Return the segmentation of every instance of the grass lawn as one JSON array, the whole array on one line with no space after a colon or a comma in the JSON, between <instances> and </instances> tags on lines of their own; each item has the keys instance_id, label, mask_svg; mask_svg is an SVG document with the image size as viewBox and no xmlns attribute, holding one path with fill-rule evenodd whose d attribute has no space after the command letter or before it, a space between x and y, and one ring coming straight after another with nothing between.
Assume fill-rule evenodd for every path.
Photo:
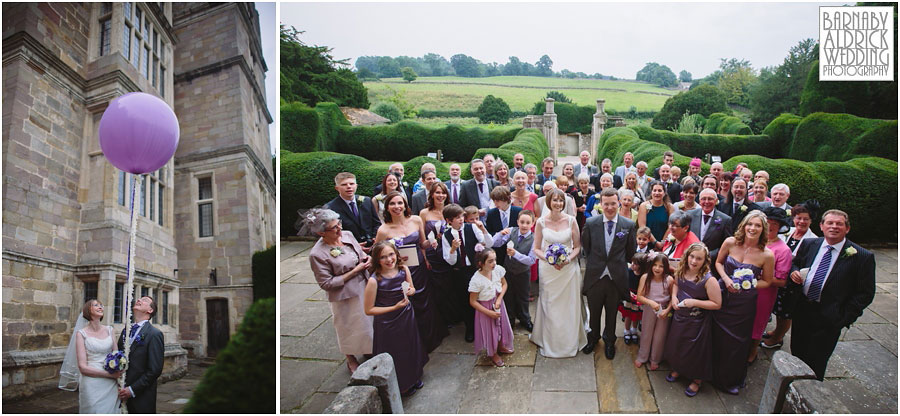
<instances>
[{"instance_id":1,"label":"grass lawn","mask_svg":"<svg viewBox=\"0 0 900 416\"><path fill-rule=\"evenodd\" d=\"M436 128L444 127L450 124L455 124L467 128L477 127L490 130L516 128L522 127L523 117L513 118L506 124L480 124L478 117L436 117L432 118L420 118L410 119L410 121Z\"/></svg>"},{"instance_id":2,"label":"grass lawn","mask_svg":"<svg viewBox=\"0 0 900 416\"><path fill-rule=\"evenodd\" d=\"M476 110L485 96L490 94L504 99L513 111L528 111L551 90L561 91L579 105L595 105L597 98L606 99L606 108L619 111L628 111L631 106L637 107L638 111L658 111L669 97L673 96L676 92L644 83L621 81L597 80L583 80L556 78L509 76L474 78L452 77L421 77L411 83L405 83L399 78L384 79L383 82L368 82L364 83L369 92L369 100L373 103L382 101L382 97L390 94L388 87L405 93L405 99L420 109L439 110Z\"/></svg>"}]
</instances>

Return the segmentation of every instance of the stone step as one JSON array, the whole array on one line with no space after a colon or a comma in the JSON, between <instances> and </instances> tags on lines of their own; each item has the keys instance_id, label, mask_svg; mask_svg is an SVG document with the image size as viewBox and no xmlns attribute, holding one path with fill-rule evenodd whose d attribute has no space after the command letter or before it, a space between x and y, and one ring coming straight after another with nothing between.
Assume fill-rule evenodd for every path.
<instances>
[{"instance_id":1,"label":"stone step","mask_svg":"<svg viewBox=\"0 0 900 416\"><path fill-rule=\"evenodd\" d=\"M594 352L594 365L596 376L597 393L600 406L599 413L657 413L659 410L653 395L646 365L639 368L634 367L633 362L637 357L638 345L625 345L621 337L616 340L616 354L614 360L609 360L605 357L603 340L598 345Z\"/></svg>"}]
</instances>

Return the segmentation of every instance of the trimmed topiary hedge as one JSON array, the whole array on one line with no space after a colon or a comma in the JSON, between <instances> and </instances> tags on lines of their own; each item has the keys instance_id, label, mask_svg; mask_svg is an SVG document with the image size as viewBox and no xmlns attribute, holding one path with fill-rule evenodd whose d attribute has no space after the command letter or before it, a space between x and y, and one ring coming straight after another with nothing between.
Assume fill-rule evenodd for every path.
<instances>
[{"instance_id":1,"label":"trimmed topiary hedge","mask_svg":"<svg viewBox=\"0 0 900 416\"><path fill-rule=\"evenodd\" d=\"M734 169L738 162L745 162L753 171L766 170L772 179L772 184L783 182L791 188L790 202L794 203L813 198L817 199L825 210L835 208L843 210L850 215L852 227L849 238L855 241L892 241L896 239L897 221L896 211L897 189L897 161L874 157L858 158L842 162L807 162L790 159L774 159L756 155L736 155L722 163L726 171ZM649 172L660 165L665 151L674 149L662 143L645 140L635 131L639 127L620 127L607 130L601 137L597 154L620 161L625 152L630 151L635 154L635 160L647 161ZM684 172L691 159L675 152L675 162ZM709 166L703 163L703 172L708 172Z\"/></svg>"},{"instance_id":2,"label":"trimmed topiary hedge","mask_svg":"<svg viewBox=\"0 0 900 416\"><path fill-rule=\"evenodd\" d=\"M305 152L317 150L326 151L333 151L337 149L338 129L342 126L350 126L349 122L336 104L326 102L318 103L315 108L311 108L300 102L284 104L280 109L281 115L281 149L296 152Z\"/></svg>"},{"instance_id":3,"label":"trimmed topiary hedge","mask_svg":"<svg viewBox=\"0 0 900 416\"><path fill-rule=\"evenodd\" d=\"M479 147L497 147L513 139L521 127L502 130L476 128L464 128L455 124L439 128L430 127L409 121L404 121L394 125L369 127L341 127L336 152L357 155L372 160L406 160L441 149L445 160L470 160Z\"/></svg>"},{"instance_id":4,"label":"trimmed topiary hedge","mask_svg":"<svg viewBox=\"0 0 900 416\"><path fill-rule=\"evenodd\" d=\"M882 120L862 118L847 114L813 113L803 118L797 125L787 156L794 159L809 161L839 161L864 156L877 156L897 160L898 125L896 120Z\"/></svg>"},{"instance_id":5,"label":"trimmed topiary hedge","mask_svg":"<svg viewBox=\"0 0 900 416\"><path fill-rule=\"evenodd\" d=\"M770 137L781 145L781 155L787 155L791 144L796 127L801 122L802 118L796 115L788 113L783 113L776 118L766 126L762 133Z\"/></svg>"},{"instance_id":6,"label":"trimmed topiary hedge","mask_svg":"<svg viewBox=\"0 0 900 416\"><path fill-rule=\"evenodd\" d=\"M557 115L558 129L559 133L570 133L574 132L585 133L591 133L591 127L593 120L593 115L596 111L596 108L591 106L582 106L572 103L564 103L556 102L554 105L554 111ZM537 115L543 115L546 109L546 103L542 101L535 103L531 113Z\"/></svg>"},{"instance_id":7,"label":"trimmed topiary hedge","mask_svg":"<svg viewBox=\"0 0 900 416\"><path fill-rule=\"evenodd\" d=\"M271 414L276 412L275 401L277 396L276 387L276 315L275 298L266 298L254 302L247 311L239 328L223 350L217 356L215 365L206 370L202 379L195 389L184 411L186 413L232 414L241 413Z\"/></svg>"},{"instance_id":8,"label":"trimmed topiary hedge","mask_svg":"<svg viewBox=\"0 0 900 416\"><path fill-rule=\"evenodd\" d=\"M712 113L707 120L704 131L709 134L724 134L747 135L752 135L752 131L740 118L722 113Z\"/></svg>"},{"instance_id":9,"label":"trimmed topiary hedge","mask_svg":"<svg viewBox=\"0 0 900 416\"><path fill-rule=\"evenodd\" d=\"M631 127L638 135L642 139L664 144L689 156L700 157L707 153L722 156L723 160L742 154L756 154L776 158L782 156L781 143L773 138L763 135L731 135L678 133L666 130L659 130L644 126Z\"/></svg>"},{"instance_id":10,"label":"trimmed topiary hedge","mask_svg":"<svg viewBox=\"0 0 900 416\"><path fill-rule=\"evenodd\" d=\"M276 247L274 245L266 249L258 251L253 254L251 267L252 273L253 295L254 301L265 298L275 297L277 280L276 269L277 262L276 251Z\"/></svg>"}]
</instances>

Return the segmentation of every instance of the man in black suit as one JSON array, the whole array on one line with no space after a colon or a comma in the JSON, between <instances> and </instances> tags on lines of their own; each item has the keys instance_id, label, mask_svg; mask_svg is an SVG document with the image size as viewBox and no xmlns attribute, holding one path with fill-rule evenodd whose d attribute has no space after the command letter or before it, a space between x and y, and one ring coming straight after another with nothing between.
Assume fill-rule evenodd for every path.
<instances>
[{"instance_id":1,"label":"man in black suit","mask_svg":"<svg viewBox=\"0 0 900 416\"><path fill-rule=\"evenodd\" d=\"M126 400L127 409L129 413L156 413L157 379L161 374L163 368L164 352L164 337L162 331L153 327L149 320L156 314L156 305L153 299L147 295L135 300L132 310L135 323L132 327L130 332L130 348L124 388L120 388L118 392L119 399ZM124 329L118 343L119 350L124 351L126 333Z\"/></svg>"},{"instance_id":2,"label":"man in black suit","mask_svg":"<svg viewBox=\"0 0 900 416\"><path fill-rule=\"evenodd\" d=\"M601 161L600 173L590 177L590 181L594 186L595 191L599 193L602 189L600 181L604 174L611 174L613 183L613 188L618 189L623 185L622 179L615 175L612 170L612 163L610 159L606 158Z\"/></svg>"},{"instance_id":3,"label":"man in black suit","mask_svg":"<svg viewBox=\"0 0 900 416\"><path fill-rule=\"evenodd\" d=\"M731 217L716 209L716 205L718 201L717 193L712 189L705 189L700 192L698 203L700 209L689 211L688 214L691 218L691 230L707 247L709 251L709 258L714 262L717 257L720 248L725 239L733 235L732 228Z\"/></svg>"},{"instance_id":4,"label":"man in black suit","mask_svg":"<svg viewBox=\"0 0 900 416\"><path fill-rule=\"evenodd\" d=\"M552 175L554 167L554 163L553 158L547 157L542 161L541 165L542 173L537 175L535 182L535 184L540 186L535 186L535 192L539 197L544 195L542 187L545 181L550 181L555 180L556 176Z\"/></svg>"},{"instance_id":5,"label":"man in black suit","mask_svg":"<svg viewBox=\"0 0 900 416\"><path fill-rule=\"evenodd\" d=\"M513 178L516 172L520 171L524 171L524 155L521 153L515 153L513 160L513 165L509 167L509 178Z\"/></svg>"},{"instance_id":6,"label":"man in black suit","mask_svg":"<svg viewBox=\"0 0 900 416\"><path fill-rule=\"evenodd\" d=\"M791 352L811 367L819 380L823 380L827 364L839 338L842 328L851 326L873 300L875 291L875 267L874 254L845 238L850 229L849 217L844 211L828 210L824 214L819 225L825 238L803 239L793 260L788 285L796 299L793 316Z\"/></svg>"},{"instance_id":7,"label":"man in black suit","mask_svg":"<svg viewBox=\"0 0 900 416\"><path fill-rule=\"evenodd\" d=\"M658 170L660 176L660 180L663 184L669 197L671 203L676 203L682 200L681 196L682 186L671 179L671 165L661 165Z\"/></svg>"},{"instance_id":8,"label":"man in black suit","mask_svg":"<svg viewBox=\"0 0 900 416\"><path fill-rule=\"evenodd\" d=\"M498 186L491 191L490 196L496 208L490 209L487 214L485 224L486 230L493 235L507 228L516 226L521 207L511 206L511 194L508 188L503 186ZM497 264L504 265L507 257L506 252L506 246L495 249L497 257Z\"/></svg>"},{"instance_id":9,"label":"man in black suit","mask_svg":"<svg viewBox=\"0 0 900 416\"><path fill-rule=\"evenodd\" d=\"M355 195L357 185L354 174L347 172L341 172L335 176L335 188L340 195L327 203L326 207L339 214L343 229L352 232L357 241L368 251L374 241L377 230L381 224L375 212L370 198Z\"/></svg>"},{"instance_id":10,"label":"man in black suit","mask_svg":"<svg viewBox=\"0 0 900 416\"><path fill-rule=\"evenodd\" d=\"M481 221L484 221L488 209L490 205L490 191L497 185L496 181L486 178L485 163L480 159L474 159L470 164L470 170L474 178L465 182L461 185L460 206L464 208L471 205L479 208L479 214Z\"/></svg>"},{"instance_id":11,"label":"man in black suit","mask_svg":"<svg viewBox=\"0 0 900 416\"><path fill-rule=\"evenodd\" d=\"M430 170L427 170L421 173L421 180L423 184L423 188L414 194L410 200L410 206L412 215L419 215L420 211L425 208L427 202L428 194L432 184L438 180L434 171Z\"/></svg>"},{"instance_id":12,"label":"man in black suit","mask_svg":"<svg viewBox=\"0 0 900 416\"><path fill-rule=\"evenodd\" d=\"M605 355L607 359L614 359L616 335L615 335L617 308L621 300L626 298L628 291L628 263L636 251L636 226L634 222L618 214L619 204L617 190L608 188L600 192L601 215L595 215L587 219L581 235L583 251L587 259L587 263L582 292L587 298L590 312L590 331L587 344L582 350L586 355L592 353L601 333L600 318L602 312L606 314L602 335L605 345Z\"/></svg>"},{"instance_id":13,"label":"man in black suit","mask_svg":"<svg viewBox=\"0 0 900 416\"><path fill-rule=\"evenodd\" d=\"M747 183L741 178L735 178L732 184L731 192L728 198L720 203L717 209L732 218L732 224L731 231L732 235L740 223L747 214L754 210L763 210L760 206L750 201L746 198L747 192Z\"/></svg>"},{"instance_id":14,"label":"man in black suit","mask_svg":"<svg viewBox=\"0 0 900 416\"><path fill-rule=\"evenodd\" d=\"M460 177L461 169L459 165L454 163L450 165L449 170L450 180L444 182L447 187L449 194L449 199L446 204L452 203L459 204L461 192L461 186L463 182Z\"/></svg>"},{"instance_id":15,"label":"man in black suit","mask_svg":"<svg viewBox=\"0 0 900 416\"><path fill-rule=\"evenodd\" d=\"M671 151L666 151L663 155L663 164L671 167L674 163L674 153ZM657 180L661 180L660 172L661 166L654 170L653 177Z\"/></svg>"},{"instance_id":16,"label":"man in black suit","mask_svg":"<svg viewBox=\"0 0 900 416\"><path fill-rule=\"evenodd\" d=\"M412 193L412 188L407 182L403 181L404 173L404 166L400 163L395 163L389 166L388 172L393 174L397 177L399 189L403 192L408 200L410 200ZM374 191L373 195L379 195L382 191L382 185L380 180L379 183L374 187Z\"/></svg>"}]
</instances>

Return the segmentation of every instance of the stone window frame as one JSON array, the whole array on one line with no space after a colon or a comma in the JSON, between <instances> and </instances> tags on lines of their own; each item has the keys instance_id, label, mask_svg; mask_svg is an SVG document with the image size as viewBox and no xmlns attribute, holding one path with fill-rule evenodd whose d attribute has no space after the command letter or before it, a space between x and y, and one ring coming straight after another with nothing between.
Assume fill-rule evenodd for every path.
<instances>
[{"instance_id":1,"label":"stone window frame","mask_svg":"<svg viewBox=\"0 0 900 416\"><path fill-rule=\"evenodd\" d=\"M114 283L113 319L113 323L122 323L124 315L124 300L125 296L124 291L125 282L117 280Z\"/></svg>"},{"instance_id":2,"label":"stone window frame","mask_svg":"<svg viewBox=\"0 0 900 416\"><path fill-rule=\"evenodd\" d=\"M218 217L216 214L218 208L217 195L215 172L211 170L195 172L191 174L191 183L192 215L193 223L197 224L192 228L195 242L203 242L214 241L216 233L219 228L217 221ZM200 218L200 205L212 203L211 216L212 231L210 236L200 236L200 229L201 225ZM199 180L210 178L211 192L211 198L199 199Z\"/></svg>"},{"instance_id":3,"label":"stone window frame","mask_svg":"<svg viewBox=\"0 0 900 416\"><path fill-rule=\"evenodd\" d=\"M146 218L149 222L164 228L166 227L165 214L165 198L169 187L168 172L168 164L149 174L142 174L141 188L135 198L135 204L138 211L138 216ZM118 171L117 178L117 204L126 210L130 209L129 204L131 197L131 174L123 171Z\"/></svg>"},{"instance_id":4,"label":"stone window frame","mask_svg":"<svg viewBox=\"0 0 900 416\"><path fill-rule=\"evenodd\" d=\"M110 13L101 17L99 24L99 45L98 56L105 56L110 54L111 50L112 22L111 13Z\"/></svg>"},{"instance_id":5,"label":"stone window frame","mask_svg":"<svg viewBox=\"0 0 900 416\"><path fill-rule=\"evenodd\" d=\"M169 296L172 291L165 290L161 290L162 294L160 301L161 309L162 321L162 325L169 325L169 315L168 311L169 305Z\"/></svg>"},{"instance_id":6,"label":"stone window frame","mask_svg":"<svg viewBox=\"0 0 900 416\"><path fill-rule=\"evenodd\" d=\"M96 299L102 303L104 302L100 299L99 284L99 274L92 274L90 275L86 275L76 276L78 280L82 283L83 302L77 306L82 306L90 299ZM89 295L93 293L93 297Z\"/></svg>"}]
</instances>

